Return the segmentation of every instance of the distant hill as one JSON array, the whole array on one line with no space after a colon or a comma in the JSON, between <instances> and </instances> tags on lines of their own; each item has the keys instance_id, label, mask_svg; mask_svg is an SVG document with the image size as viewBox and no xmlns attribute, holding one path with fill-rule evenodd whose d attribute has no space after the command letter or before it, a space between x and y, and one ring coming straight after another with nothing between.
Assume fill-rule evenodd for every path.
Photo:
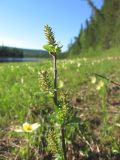
<instances>
[{"instance_id":1,"label":"distant hill","mask_svg":"<svg viewBox=\"0 0 120 160\"><path fill-rule=\"evenodd\" d=\"M13 51L16 51L16 55L15 58L16 56L17 58L18 51L22 53L22 57L33 57L37 58L35 57L44 58L48 58L49 57L49 53L47 51L34 49L27 49L14 47L0 46L0 49L3 49L4 52L4 50L7 51L6 50L10 52L11 54L8 55L11 55L11 56L7 56L8 57L14 57L14 56L12 56L12 54ZM6 52L4 55L4 53L1 54L3 54L2 56L3 58L5 54L5 56L6 58ZM18 56L19 58L19 55Z\"/></svg>"},{"instance_id":2,"label":"distant hill","mask_svg":"<svg viewBox=\"0 0 120 160\"><path fill-rule=\"evenodd\" d=\"M49 57L49 53L47 51L34 49L25 49L19 48L23 53L24 57L42 57L40 58L44 57L42 58L48 58Z\"/></svg>"},{"instance_id":3,"label":"distant hill","mask_svg":"<svg viewBox=\"0 0 120 160\"><path fill-rule=\"evenodd\" d=\"M44 50L32 49L19 48L15 47L1 46L0 47L0 58L4 57L5 58L13 57L14 58L19 58L17 57L26 58L49 58L51 57L49 53L48 52ZM67 55L64 51L63 53L58 53L57 55L58 59L63 59L67 57Z\"/></svg>"}]
</instances>

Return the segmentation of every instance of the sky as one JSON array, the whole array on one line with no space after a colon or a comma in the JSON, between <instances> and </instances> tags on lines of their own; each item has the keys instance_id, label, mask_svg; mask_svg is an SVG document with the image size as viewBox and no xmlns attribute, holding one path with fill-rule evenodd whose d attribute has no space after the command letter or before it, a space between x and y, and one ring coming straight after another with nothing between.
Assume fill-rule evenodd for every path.
<instances>
[{"instance_id":1,"label":"sky","mask_svg":"<svg viewBox=\"0 0 120 160\"><path fill-rule=\"evenodd\" d=\"M73 41L74 41L74 37L77 36L80 30L81 25L85 26L85 21L91 17L92 11L85 0L0 0L0 45L2 45L22 48L39 49L43 49L42 47L46 42L46 41L43 30L45 24L47 24L52 27L53 30L55 34L56 40L62 44L63 46L63 51L67 50L69 44ZM103 0L93 0L94 4L99 8L102 6Z\"/></svg>"}]
</instances>

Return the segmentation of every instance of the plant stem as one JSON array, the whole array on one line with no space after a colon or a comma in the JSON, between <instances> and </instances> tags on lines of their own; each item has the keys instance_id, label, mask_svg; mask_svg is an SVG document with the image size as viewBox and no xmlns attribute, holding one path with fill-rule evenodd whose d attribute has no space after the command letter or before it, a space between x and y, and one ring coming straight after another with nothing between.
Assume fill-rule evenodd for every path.
<instances>
[{"instance_id":1,"label":"plant stem","mask_svg":"<svg viewBox=\"0 0 120 160\"><path fill-rule=\"evenodd\" d=\"M106 77L102 75L95 73L94 72L95 75L105 79L111 83L116 84L114 85L120 86L120 83L114 81L109 79L109 78Z\"/></svg>"},{"instance_id":2,"label":"plant stem","mask_svg":"<svg viewBox=\"0 0 120 160\"><path fill-rule=\"evenodd\" d=\"M62 142L62 147L64 156L64 160L67 160L66 154L66 150L65 137L65 131L64 126L61 126L61 134L62 138L61 136Z\"/></svg>"},{"instance_id":3,"label":"plant stem","mask_svg":"<svg viewBox=\"0 0 120 160\"><path fill-rule=\"evenodd\" d=\"M56 106L58 104L57 95L57 64L56 63L57 59L56 55L53 55L53 59L54 67L54 102Z\"/></svg>"},{"instance_id":4,"label":"plant stem","mask_svg":"<svg viewBox=\"0 0 120 160\"><path fill-rule=\"evenodd\" d=\"M52 54L53 56L54 71L54 103L57 107L58 103L57 92L57 65L56 61L57 63L57 58L55 54ZM64 135L65 131L64 127L65 126L61 125L61 134L62 146L64 158L64 160L67 160L66 154L66 150L65 137L65 133Z\"/></svg>"}]
</instances>

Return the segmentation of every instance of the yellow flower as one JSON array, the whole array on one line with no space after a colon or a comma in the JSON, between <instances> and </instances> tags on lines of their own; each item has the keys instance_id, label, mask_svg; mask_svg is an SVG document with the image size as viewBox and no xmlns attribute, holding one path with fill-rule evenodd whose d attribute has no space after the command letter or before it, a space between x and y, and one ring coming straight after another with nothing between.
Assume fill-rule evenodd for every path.
<instances>
[{"instance_id":1,"label":"yellow flower","mask_svg":"<svg viewBox=\"0 0 120 160\"><path fill-rule=\"evenodd\" d=\"M91 78L91 83L94 84L96 83L96 78L97 77L93 76Z\"/></svg>"},{"instance_id":2,"label":"yellow flower","mask_svg":"<svg viewBox=\"0 0 120 160\"><path fill-rule=\"evenodd\" d=\"M104 82L102 81L103 80L99 81L98 85L96 87L97 90L99 90L104 86Z\"/></svg>"},{"instance_id":3,"label":"yellow flower","mask_svg":"<svg viewBox=\"0 0 120 160\"><path fill-rule=\"evenodd\" d=\"M40 128L40 124L38 123L28 124L30 123L26 122L21 126L23 127L20 127L14 130L16 132L32 132L38 128L39 126Z\"/></svg>"},{"instance_id":4,"label":"yellow flower","mask_svg":"<svg viewBox=\"0 0 120 160\"><path fill-rule=\"evenodd\" d=\"M62 88L64 85L64 83L61 79L59 82L59 88Z\"/></svg>"}]
</instances>

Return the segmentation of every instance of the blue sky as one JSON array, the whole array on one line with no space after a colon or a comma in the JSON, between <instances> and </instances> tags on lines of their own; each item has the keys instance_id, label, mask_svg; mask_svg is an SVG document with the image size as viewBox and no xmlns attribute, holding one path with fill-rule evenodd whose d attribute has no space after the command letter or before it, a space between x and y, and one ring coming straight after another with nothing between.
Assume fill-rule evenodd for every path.
<instances>
[{"instance_id":1,"label":"blue sky","mask_svg":"<svg viewBox=\"0 0 120 160\"><path fill-rule=\"evenodd\" d=\"M89 18L92 12L91 8L87 4L86 0L0 0L0 45L4 45L17 47L38 49L42 49L43 44L46 42L43 31L43 27L45 24L49 24L53 29L54 33L55 31L56 40L62 42L60 43L64 45L63 50L66 50L71 41L73 41L75 36L77 36L79 32L80 28L83 23L83 25L85 24L85 20ZM100 8L103 0L93 0L94 4L98 7Z\"/></svg>"}]
</instances>

